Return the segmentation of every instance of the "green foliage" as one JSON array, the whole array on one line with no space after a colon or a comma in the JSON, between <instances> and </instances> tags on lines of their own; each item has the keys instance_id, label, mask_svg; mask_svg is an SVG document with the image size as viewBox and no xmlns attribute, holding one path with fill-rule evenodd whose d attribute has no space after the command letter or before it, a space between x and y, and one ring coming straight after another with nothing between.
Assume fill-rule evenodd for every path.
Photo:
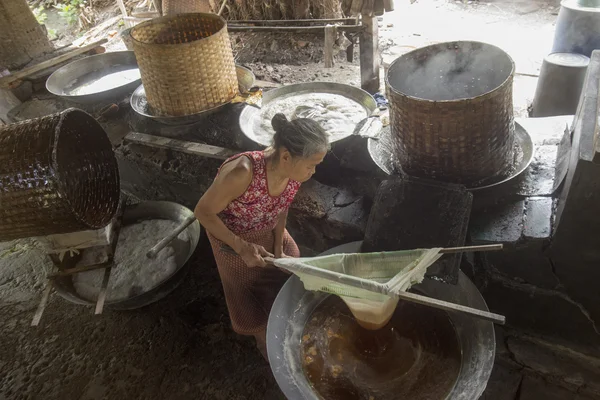
<instances>
[{"instance_id":1,"label":"green foliage","mask_svg":"<svg viewBox=\"0 0 600 400\"><path fill-rule=\"evenodd\" d=\"M57 34L57 30L56 29L48 28L47 30L50 40L54 40L58 38Z\"/></svg>"},{"instance_id":2,"label":"green foliage","mask_svg":"<svg viewBox=\"0 0 600 400\"><path fill-rule=\"evenodd\" d=\"M43 25L47 18L47 14L43 11L45 11L43 5L33 9L32 11L37 21L40 25Z\"/></svg>"},{"instance_id":3,"label":"green foliage","mask_svg":"<svg viewBox=\"0 0 600 400\"><path fill-rule=\"evenodd\" d=\"M74 24L78 21L80 13L80 9L84 7L86 0L68 0L68 3L61 3L55 6L54 7L60 10L59 13L60 16L66 19L69 24Z\"/></svg>"}]
</instances>

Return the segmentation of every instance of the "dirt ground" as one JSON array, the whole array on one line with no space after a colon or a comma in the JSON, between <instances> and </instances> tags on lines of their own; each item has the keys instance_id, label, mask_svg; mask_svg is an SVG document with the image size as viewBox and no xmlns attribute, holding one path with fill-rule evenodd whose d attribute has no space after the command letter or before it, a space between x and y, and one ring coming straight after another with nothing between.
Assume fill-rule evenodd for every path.
<instances>
[{"instance_id":1,"label":"dirt ground","mask_svg":"<svg viewBox=\"0 0 600 400\"><path fill-rule=\"evenodd\" d=\"M266 363L255 349L252 340L237 335L232 332L217 271L206 243L202 242L194 257L189 262L189 275L178 289L158 303L135 311L119 312L107 310L102 316L94 316L91 308L70 304L54 293L39 328L28 326L41 295L45 272L41 268L23 266L24 256L0 257L0 358L0 399L209 399L214 400L283 399ZM437 0L396 1L396 10L380 20L381 47L384 55L400 54L408 49L439 41L459 39L480 40L500 46L512 56L517 66L514 89L514 103L517 116L524 116L535 89L536 77L542 60L550 48L557 11L557 3L539 0L494 0L470 2ZM281 83L312 81L332 81L360 85L358 61L349 64L342 55L333 69L322 67L322 49L319 38L246 35L232 35L238 63L250 66L259 79ZM500 394L487 394L486 400L526 399L518 393L508 395L499 390ZM107 46L111 50L125 49L120 39L116 38ZM122 29L114 13L109 15L116 19L104 30ZM1 255L14 244L0 244ZM502 377L494 385L502 389ZM61 40L72 40L74 36L64 36Z\"/></svg>"}]
</instances>

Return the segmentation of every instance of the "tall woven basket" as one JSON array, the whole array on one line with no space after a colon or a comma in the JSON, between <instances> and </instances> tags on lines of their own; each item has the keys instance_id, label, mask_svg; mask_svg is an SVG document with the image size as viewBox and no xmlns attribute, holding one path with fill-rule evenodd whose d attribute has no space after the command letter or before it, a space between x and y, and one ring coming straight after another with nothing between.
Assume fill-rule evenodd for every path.
<instances>
[{"instance_id":1,"label":"tall woven basket","mask_svg":"<svg viewBox=\"0 0 600 400\"><path fill-rule=\"evenodd\" d=\"M403 55L390 65L386 78L386 89L391 102L390 116L395 153L402 170L409 175L468 185L472 185L505 173L512 165L514 157L514 125L512 95L514 64L508 54L494 46L477 42L448 42L421 48Z\"/></svg>"},{"instance_id":2,"label":"tall woven basket","mask_svg":"<svg viewBox=\"0 0 600 400\"><path fill-rule=\"evenodd\" d=\"M208 13L212 12L210 2L207 0L162 0L162 14L165 16L183 13Z\"/></svg>"},{"instance_id":3,"label":"tall woven basket","mask_svg":"<svg viewBox=\"0 0 600 400\"><path fill-rule=\"evenodd\" d=\"M224 19L214 14L192 13L157 18L135 26L131 32L133 44L148 102L158 115L183 116L209 110L231 101L238 94L238 82L231 45Z\"/></svg>"},{"instance_id":4,"label":"tall woven basket","mask_svg":"<svg viewBox=\"0 0 600 400\"><path fill-rule=\"evenodd\" d=\"M79 109L69 109L64 112L10 125L0 128L0 242L19 238L71 232L90 229L98 229L107 225L115 214L119 204L120 190L117 161L106 133L93 117Z\"/></svg>"}]
</instances>

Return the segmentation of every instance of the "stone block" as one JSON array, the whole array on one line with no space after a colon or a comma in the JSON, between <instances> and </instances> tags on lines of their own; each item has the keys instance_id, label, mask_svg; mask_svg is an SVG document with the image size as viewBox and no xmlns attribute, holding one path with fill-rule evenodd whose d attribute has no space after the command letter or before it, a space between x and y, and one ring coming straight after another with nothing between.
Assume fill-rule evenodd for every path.
<instances>
[{"instance_id":1,"label":"stone block","mask_svg":"<svg viewBox=\"0 0 600 400\"><path fill-rule=\"evenodd\" d=\"M534 338L509 336L507 340L508 348L516 361L525 367L566 388L577 391L584 387L590 392L600 397L600 359L576 352L570 349Z\"/></svg>"},{"instance_id":2,"label":"stone block","mask_svg":"<svg viewBox=\"0 0 600 400\"><path fill-rule=\"evenodd\" d=\"M363 248L364 252L403 250L433 247L455 247L464 245L468 226L468 220L471 210L472 196L463 186L434 182L413 178L387 179L380 186L369 217ZM435 276L448 282L456 282L458 269L461 261L461 253L445 256L429 268L428 276Z\"/></svg>"},{"instance_id":3,"label":"stone block","mask_svg":"<svg viewBox=\"0 0 600 400\"><path fill-rule=\"evenodd\" d=\"M500 243L508 245L515 245L520 239L522 235L525 209L525 200L519 200L508 203L494 206L478 210L471 215L470 231L471 239L474 244L488 244Z\"/></svg>"},{"instance_id":4,"label":"stone block","mask_svg":"<svg viewBox=\"0 0 600 400\"><path fill-rule=\"evenodd\" d=\"M290 209L288 220L288 229L298 244L303 250L303 255L316 254L340 244L363 239L369 207L361 196L347 189L339 189L322 184L312 179L302 185Z\"/></svg>"},{"instance_id":5,"label":"stone block","mask_svg":"<svg viewBox=\"0 0 600 400\"><path fill-rule=\"evenodd\" d=\"M525 239L549 239L551 234L551 222L553 214L553 202L552 198L546 197L533 197L528 199L527 198L524 220L524 224L523 235Z\"/></svg>"},{"instance_id":6,"label":"stone block","mask_svg":"<svg viewBox=\"0 0 600 400\"><path fill-rule=\"evenodd\" d=\"M527 242L514 247L507 247L501 251L493 252L488 252L480 254L481 265L484 269L493 273L501 275L508 279L521 283L531 284L540 288L551 289L558 287L560 283L553 271L553 265L551 261L544 251L545 246L545 242L538 241L536 242Z\"/></svg>"},{"instance_id":7,"label":"stone block","mask_svg":"<svg viewBox=\"0 0 600 400\"><path fill-rule=\"evenodd\" d=\"M522 378L522 373L518 370L508 368L496 362L493 369L485 391L480 398L480 400L515 400Z\"/></svg>"},{"instance_id":8,"label":"stone block","mask_svg":"<svg viewBox=\"0 0 600 400\"><path fill-rule=\"evenodd\" d=\"M582 308L565 294L561 292L539 288L532 285L517 283L492 274L488 280L487 285L481 289L482 294L491 311L505 315L507 327L522 330L526 332L544 337L557 343L596 356L600 356L600 336L597 332L593 322Z\"/></svg>"},{"instance_id":9,"label":"stone block","mask_svg":"<svg viewBox=\"0 0 600 400\"><path fill-rule=\"evenodd\" d=\"M518 400L593 400L593 398L572 392L559 386L550 384L542 379L532 376L525 376L522 383L521 388L520 395Z\"/></svg>"}]
</instances>

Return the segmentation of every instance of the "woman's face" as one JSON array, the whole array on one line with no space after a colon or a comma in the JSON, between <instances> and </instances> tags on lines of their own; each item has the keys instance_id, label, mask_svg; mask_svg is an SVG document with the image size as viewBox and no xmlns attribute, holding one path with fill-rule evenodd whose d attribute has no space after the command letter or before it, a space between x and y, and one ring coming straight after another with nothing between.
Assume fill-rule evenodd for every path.
<instances>
[{"instance_id":1,"label":"woman's face","mask_svg":"<svg viewBox=\"0 0 600 400\"><path fill-rule=\"evenodd\" d=\"M316 166L322 162L327 152L321 152L305 158L303 157L292 157L288 151L283 152L280 162L286 167L287 173L290 179L300 182L305 182L310 179L315 172Z\"/></svg>"}]
</instances>

